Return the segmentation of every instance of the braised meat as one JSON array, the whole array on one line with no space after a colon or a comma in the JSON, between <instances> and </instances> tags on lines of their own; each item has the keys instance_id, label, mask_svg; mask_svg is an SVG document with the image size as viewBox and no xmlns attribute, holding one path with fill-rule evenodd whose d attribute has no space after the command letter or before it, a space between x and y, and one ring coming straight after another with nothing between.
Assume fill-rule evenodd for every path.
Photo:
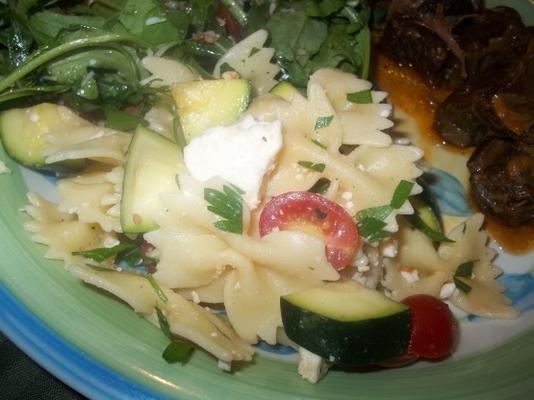
<instances>
[{"instance_id":1,"label":"braised meat","mask_svg":"<svg viewBox=\"0 0 534 400\"><path fill-rule=\"evenodd\" d=\"M531 148L525 148L512 142L494 139L477 148L468 162L468 168L471 173L470 180L473 197L485 212L502 219L506 219L508 225L518 226L534 220L534 169L534 155Z\"/></svg>"},{"instance_id":2,"label":"braised meat","mask_svg":"<svg viewBox=\"0 0 534 400\"><path fill-rule=\"evenodd\" d=\"M451 88L451 93L438 107L434 123L435 128L447 142L460 147L477 147L468 164L473 197L483 211L500 218L502 222L514 226L528 223L534 220L534 167L534 29L525 27L516 11L507 7L485 9L479 1L420 0L416 1L398 0L392 2L380 46L383 52L402 66L412 66L431 86Z\"/></svg>"}]
</instances>

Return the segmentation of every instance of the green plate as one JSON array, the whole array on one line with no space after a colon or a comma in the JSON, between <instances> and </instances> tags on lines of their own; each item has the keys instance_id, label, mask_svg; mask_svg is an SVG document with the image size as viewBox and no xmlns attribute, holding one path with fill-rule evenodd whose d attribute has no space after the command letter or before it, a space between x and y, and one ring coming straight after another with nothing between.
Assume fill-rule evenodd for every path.
<instances>
[{"instance_id":1,"label":"green plate","mask_svg":"<svg viewBox=\"0 0 534 400\"><path fill-rule=\"evenodd\" d=\"M422 363L413 368L360 372L332 371L316 385L308 384L297 375L296 365L259 356L253 363L238 367L234 373L222 372L213 358L201 351L196 351L188 364L167 365L160 355L168 342L162 333L132 311L127 305L84 284L67 273L60 263L44 259L45 248L33 243L21 226L29 218L19 210L26 204L26 187L20 169L0 150L0 157L13 172L0 177L0 328L40 363L88 397L97 398L135 398L142 399L166 397L185 399L245 398L250 399L414 399L527 399L534 393L534 335L533 318L510 339L484 349L439 363ZM528 23L534 23L534 6L525 0L502 2L521 11ZM526 257L527 262L532 262L532 257Z\"/></svg>"}]
</instances>

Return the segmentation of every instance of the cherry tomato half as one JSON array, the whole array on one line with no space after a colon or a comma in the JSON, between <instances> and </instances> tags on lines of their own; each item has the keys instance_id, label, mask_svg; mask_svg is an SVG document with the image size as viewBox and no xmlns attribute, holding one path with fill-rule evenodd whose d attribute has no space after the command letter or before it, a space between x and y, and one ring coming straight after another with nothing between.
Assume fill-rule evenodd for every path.
<instances>
[{"instance_id":1,"label":"cherry tomato half","mask_svg":"<svg viewBox=\"0 0 534 400\"><path fill-rule=\"evenodd\" d=\"M409 347L407 352L426 359L439 359L444 358L452 354L457 343L458 335L458 325L451 311L446 303L432 296L420 294L406 298L401 302L411 307L411 334Z\"/></svg>"},{"instance_id":2,"label":"cherry tomato half","mask_svg":"<svg viewBox=\"0 0 534 400\"><path fill-rule=\"evenodd\" d=\"M380 366L390 368L401 367L412 363L416 361L420 358L432 360L442 359L452 354L457 343L458 335L458 326L454 317L447 304L433 296L421 294L407 297L402 302L410 307L411 311L411 331L410 342L407 350L404 355L385 361L379 363Z\"/></svg>"},{"instance_id":3,"label":"cherry tomato half","mask_svg":"<svg viewBox=\"0 0 534 400\"><path fill-rule=\"evenodd\" d=\"M290 230L294 229L315 232L325 240L325 251L327 259L337 270L341 270L351 263L353 259L359 244L359 236L356 225L350 215L339 205L318 194L301 191L294 191L285 193L274 197L266 204L260 216L259 225L260 235L264 236L276 229L283 230Z\"/></svg>"}]
</instances>

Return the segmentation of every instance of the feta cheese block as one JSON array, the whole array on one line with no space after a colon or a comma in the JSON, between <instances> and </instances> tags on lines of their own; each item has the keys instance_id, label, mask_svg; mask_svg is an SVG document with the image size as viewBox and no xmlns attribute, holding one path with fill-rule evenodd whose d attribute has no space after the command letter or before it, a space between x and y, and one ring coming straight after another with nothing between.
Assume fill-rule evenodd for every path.
<instances>
[{"instance_id":1,"label":"feta cheese block","mask_svg":"<svg viewBox=\"0 0 534 400\"><path fill-rule=\"evenodd\" d=\"M184 163L194 179L203 182L218 176L245 191L243 198L250 209L258 207L261 186L264 177L274 166L275 159L282 147L281 121L267 122L256 121L252 116L246 116L235 124L227 126L220 126L208 129L205 133L191 141L184 149Z\"/></svg>"}]
</instances>

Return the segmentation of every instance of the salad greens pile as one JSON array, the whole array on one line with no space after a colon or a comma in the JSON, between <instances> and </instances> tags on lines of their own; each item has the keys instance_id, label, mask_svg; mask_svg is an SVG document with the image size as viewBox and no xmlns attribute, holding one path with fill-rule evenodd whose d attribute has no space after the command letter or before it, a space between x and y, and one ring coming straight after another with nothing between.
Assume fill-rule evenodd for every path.
<instances>
[{"instance_id":1,"label":"salad greens pile","mask_svg":"<svg viewBox=\"0 0 534 400\"><path fill-rule=\"evenodd\" d=\"M269 30L270 46L276 49L275 58L282 68L284 78L298 87L304 87L310 74L321 67L337 67L367 77L369 69L371 35L369 27L381 16L380 10L373 10L365 0L325 0L271 1L265 0L233 1L196 0L186 1L162 0L8 0L0 3L0 109L53 99L83 112L99 112L101 116L122 120L116 111L125 110L140 115L149 110L160 90L139 83L150 74L142 67L141 60L145 55L155 53L185 63L205 78L210 78L213 65L236 41L261 28ZM199 33L213 31L214 41L204 41Z\"/></svg>"}]
</instances>

